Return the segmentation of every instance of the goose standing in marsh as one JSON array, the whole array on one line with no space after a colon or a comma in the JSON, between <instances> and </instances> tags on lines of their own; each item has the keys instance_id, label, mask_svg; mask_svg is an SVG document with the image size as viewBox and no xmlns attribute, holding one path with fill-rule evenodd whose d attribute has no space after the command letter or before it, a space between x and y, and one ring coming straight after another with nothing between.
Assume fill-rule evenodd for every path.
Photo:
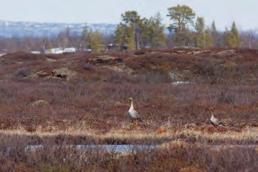
<instances>
[{"instance_id":1,"label":"goose standing in marsh","mask_svg":"<svg viewBox=\"0 0 258 172\"><path fill-rule=\"evenodd\" d=\"M210 110L211 116L209 120L210 123L215 126L224 126L224 124L220 121L219 120L219 119L214 116L213 110Z\"/></svg>"},{"instance_id":2,"label":"goose standing in marsh","mask_svg":"<svg viewBox=\"0 0 258 172\"><path fill-rule=\"evenodd\" d=\"M130 107L128 111L128 113L129 117L133 120L137 120L142 121L142 119L141 119L139 114L134 108L133 98L131 97L129 98L130 102Z\"/></svg>"}]
</instances>

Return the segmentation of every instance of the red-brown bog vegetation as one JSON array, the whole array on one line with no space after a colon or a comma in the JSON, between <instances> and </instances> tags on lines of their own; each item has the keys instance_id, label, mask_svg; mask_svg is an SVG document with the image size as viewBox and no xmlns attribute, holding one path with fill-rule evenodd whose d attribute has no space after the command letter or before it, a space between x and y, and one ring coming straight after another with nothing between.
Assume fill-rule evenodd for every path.
<instances>
[{"instance_id":1,"label":"red-brown bog vegetation","mask_svg":"<svg viewBox=\"0 0 258 172\"><path fill-rule=\"evenodd\" d=\"M34 55L23 53L8 54L0 58L0 121L1 137L0 157L2 171L24 171L91 171L246 171L257 171L258 154L254 147L226 149L222 151L216 151L209 145L246 144L257 145L258 107L258 51L254 50L194 49L174 49L172 50L145 50L134 52L89 54L41 55ZM118 143L157 144L169 142L173 140L183 140L189 146L173 147L149 151L138 151L132 154L122 155L107 153L103 151L82 153L64 149L39 151L29 155L23 152L24 145L31 144L92 144ZM135 106L141 115L144 123L132 124L127 115L129 97L133 97L135 101ZM223 121L225 127L214 127L207 122L210 117L210 108L216 116ZM15 148L10 152L6 154L6 148Z\"/></svg>"}]
</instances>

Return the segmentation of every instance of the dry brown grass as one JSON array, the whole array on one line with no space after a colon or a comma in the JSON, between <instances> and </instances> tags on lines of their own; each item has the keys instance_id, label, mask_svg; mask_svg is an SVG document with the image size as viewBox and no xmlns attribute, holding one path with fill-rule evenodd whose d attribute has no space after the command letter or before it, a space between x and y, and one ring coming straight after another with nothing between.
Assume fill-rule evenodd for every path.
<instances>
[{"instance_id":1,"label":"dry brown grass","mask_svg":"<svg viewBox=\"0 0 258 172\"><path fill-rule=\"evenodd\" d=\"M213 133L204 131L199 128L183 129L176 130L172 129L167 129L165 133L159 133L156 131L138 129L126 130L121 129L119 130L115 129L105 133L94 130L80 130L68 129L64 131L47 132L43 132L39 130L33 132L29 132L25 129L13 130L0 130L0 134L4 136L11 137L19 136L23 137L32 138L41 138L42 141L50 139L54 140L63 139L67 140L70 144L87 144L91 143L118 144L118 143L127 144L135 143L140 144L159 144L163 143L162 146L177 143L181 143L181 141L188 143L195 143L215 145L220 144L231 144L244 145L257 144L258 140L258 129L249 127L245 128L240 131L234 131L230 130L221 132L213 127ZM210 125L205 127L211 127Z\"/></svg>"},{"instance_id":2,"label":"dry brown grass","mask_svg":"<svg viewBox=\"0 0 258 172\"><path fill-rule=\"evenodd\" d=\"M7 165L0 167L0 171L52 171L83 171L87 169L91 171L132 171L221 171L257 171L257 152L255 148L227 149L220 153L208 148L213 145L257 145L258 108L258 81L258 52L254 50L192 50L176 49L174 50L151 50L133 53L112 53L104 56L110 58L104 58L102 54L83 54L50 56L19 53L11 54L0 58L0 138L0 162ZM161 144L159 151L141 152L124 156L120 159L115 155L106 154L100 151L85 155L88 161L78 164L77 160L81 155L77 152L60 150L55 152L48 150L31 155L25 155L22 150L22 146L29 144L92 144L90 143L124 144L128 143L149 144ZM128 97L134 97L137 109L143 118L144 124L132 125L126 114L129 107L128 102ZM225 123L227 127L214 127L206 123L210 116L209 110L212 106L214 114ZM56 75L54 71L65 68L74 73L72 77L67 80L67 76ZM190 82L190 84L176 85L170 84L177 79ZM13 148L13 152L8 155L4 153L8 146ZM171 79L171 74L176 75Z\"/></svg>"}]
</instances>

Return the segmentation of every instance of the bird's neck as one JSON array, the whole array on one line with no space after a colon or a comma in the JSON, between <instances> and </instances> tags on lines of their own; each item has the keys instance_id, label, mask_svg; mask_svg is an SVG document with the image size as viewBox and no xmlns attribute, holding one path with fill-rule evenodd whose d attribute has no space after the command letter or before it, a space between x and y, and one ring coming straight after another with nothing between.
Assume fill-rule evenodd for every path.
<instances>
[{"instance_id":1,"label":"bird's neck","mask_svg":"<svg viewBox=\"0 0 258 172\"><path fill-rule=\"evenodd\" d=\"M131 104L130 109L134 109L133 101L131 101Z\"/></svg>"},{"instance_id":2,"label":"bird's neck","mask_svg":"<svg viewBox=\"0 0 258 172\"><path fill-rule=\"evenodd\" d=\"M214 117L214 114L211 110L210 113L211 117Z\"/></svg>"}]
</instances>

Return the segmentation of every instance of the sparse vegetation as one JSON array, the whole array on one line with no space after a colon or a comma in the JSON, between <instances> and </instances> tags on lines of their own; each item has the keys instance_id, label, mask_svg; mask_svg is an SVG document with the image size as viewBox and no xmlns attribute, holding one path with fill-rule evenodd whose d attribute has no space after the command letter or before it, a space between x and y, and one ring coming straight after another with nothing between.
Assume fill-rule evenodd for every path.
<instances>
[{"instance_id":1,"label":"sparse vegetation","mask_svg":"<svg viewBox=\"0 0 258 172\"><path fill-rule=\"evenodd\" d=\"M144 50L126 53L118 52L103 54L34 55L23 53L9 54L0 58L0 97L0 158L4 165L0 167L2 171L13 169L17 171L82 171L86 169L93 171L113 171L119 169L123 171L230 171L257 170L257 153L256 149L258 120L257 115L257 79L258 73L257 62L257 50L223 49L174 49L172 50ZM63 148L52 150L51 145L75 145L77 144L134 144L159 145L155 150L140 150L128 154L110 153L103 150L88 150L84 152ZM132 124L126 114L129 107L128 100L129 96L136 100L136 106L145 124ZM214 127L207 122L210 116L208 109L213 107L215 115L225 123L227 127ZM32 153L24 152L25 145L35 144L45 145L44 149ZM68 73L73 73L67 80ZM222 153L217 150L223 149Z\"/></svg>"},{"instance_id":2,"label":"sparse vegetation","mask_svg":"<svg viewBox=\"0 0 258 172\"><path fill-rule=\"evenodd\" d=\"M59 23L15 22L1 21L0 54L0 171L35 172L80 172L84 171L101 172L233 172L258 172L258 34L255 30L249 31L239 30L238 24L249 15L239 17L236 24L232 19L231 29L218 30L214 21L210 24L206 24L206 19L191 7L182 3L166 9L166 25L163 18L164 11L148 17L140 16L149 13L132 10L122 12L120 24L92 24L90 29L86 24L74 23ZM82 2L65 4L54 4L48 9L50 16L62 10L73 13L64 21L81 20L80 16L86 8L78 8ZM92 13L91 21L99 20L100 14L113 18L112 14L119 10L104 11L109 8L98 8L99 2L90 3L86 1L87 7L95 7L96 11L86 9L87 14ZM48 2L43 4L29 3L16 8L15 12L28 6L34 12L41 11L40 18L55 20L52 16L43 17L44 7L48 7ZM148 10L154 7L146 2L138 3ZM210 12L211 8L204 4L202 14ZM110 1L108 5L118 8L121 4ZM228 22L228 16L223 15L223 20ZM78 13L74 11L73 5L77 5ZM129 2L130 8L138 7ZM251 18L249 22L245 22L251 28ZM220 12L214 5L213 10ZM17 13L9 13L12 15L17 17ZM223 22L219 21L219 29ZM31 21L34 17L27 16ZM107 17L104 23L110 21ZM30 30L35 29L35 33Z\"/></svg>"},{"instance_id":3,"label":"sparse vegetation","mask_svg":"<svg viewBox=\"0 0 258 172\"><path fill-rule=\"evenodd\" d=\"M257 166L258 155L254 147L228 147L225 145L220 148L212 147L207 145L189 144L179 141L170 143L154 150L148 149L143 151L135 150L127 154L123 154L112 152L106 152L100 149L89 149L81 152L74 147L67 147L64 142L59 149L55 149L51 146L46 146L42 149L29 152L24 151L24 145L26 145L26 141L18 137L14 138L4 138L6 143L1 143L0 160L2 164L0 168L1 171L80 171L117 171L115 170L124 171L192 171L242 171L247 169L250 171L257 171L258 167Z\"/></svg>"}]
</instances>

